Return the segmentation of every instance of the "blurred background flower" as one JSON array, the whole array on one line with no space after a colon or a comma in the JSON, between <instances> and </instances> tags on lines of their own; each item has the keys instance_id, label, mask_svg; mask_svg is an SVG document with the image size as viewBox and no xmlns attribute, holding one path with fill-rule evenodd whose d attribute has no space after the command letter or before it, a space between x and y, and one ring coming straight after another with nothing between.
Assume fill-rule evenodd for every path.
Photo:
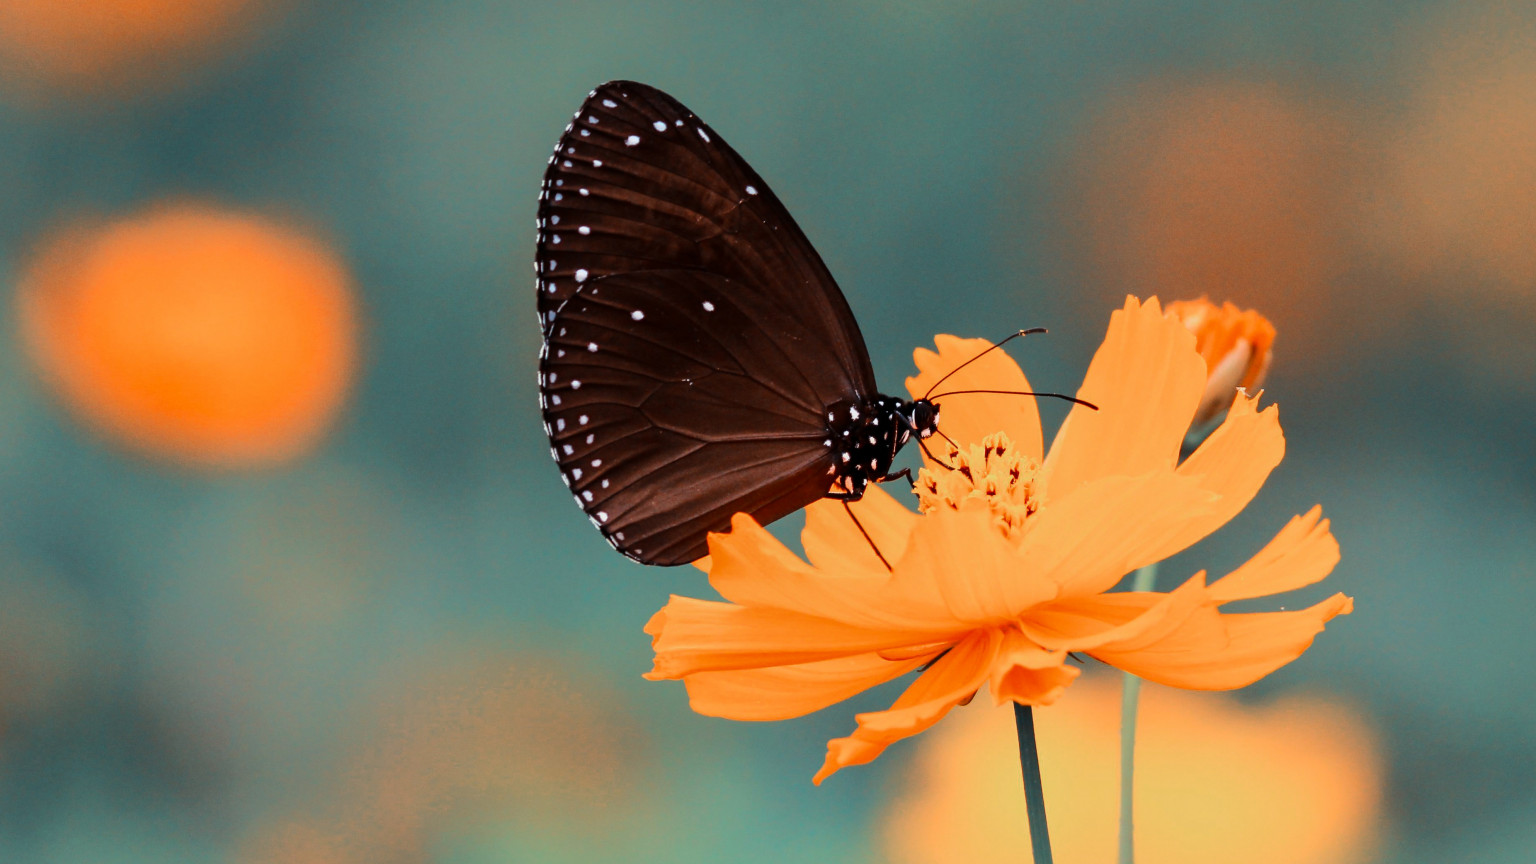
<instances>
[{"instance_id":1,"label":"blurred background flower","mask_svg":"<svg viewBox=\"0 0 1536 864\"><path fill-rule=\"evenodd\" d=\"M33 95L120 96L140 90L163 87L230 50L231 43L246 35L288 0L75 0L9 0L0 6L0 70L7 90Z\"/></svg>"},{"instance_id":2,"label":"blurred background flower","mask_svg":"<svg viewBox=\"0 0 1536 864\"><path fill-rule=\"evenodd\" d=\"M1371 860L1380 834L1381 761L1374 731L1357 712L1333 700L1296 695L1259 706L1247 706L1233 697L1186 692L1150 685L1143 690L1137 748L1136 785L1137 860L1147 864L1245 861L1260 864L1354 864ZM1013 862L1029 844L1012 711L977 705L954 713L951 726L932 732L883 820L886 851L894 863L919 864ZM1053 850L1062 862L1110 862L1117 856L1119 686L1110 675L1086 677L1056 705L1035 712Z\"/></svg>"},{"instance_id":3,"label":"blurred background flower","mask_svg":"<svg viewBox=\"0 0 1536 864\"><path fill-rule=\"evenodd\" d=\"M196 464L235 466L283 461L312 446L336 417L356 366L356 322L349 276L333 252L297 230L264 218L198 204L170 204L106 224L76 222L56 230L41 245L18 287L19 319L37 365L69 409L123 444L149 453Z\"/></svg>"},{"instance_id":4,"label":"blurred background flower","mask_svg":"<svg viewBox=\"0 0 1536 864\"><path fill-rule=\"evenodd\" d=\"M1381 862L1528 862L1536 800L1536 636L1527 619L1536 602L1536 394L1529 130L1536 6L1492 0L1265 7L1199 2L1024 5L993 0L795 5L444 0L93 0L0 2L0 554L0 862L311 862L609 860L618 835L627 861L884 862L882 821L914 745L812 792L804 773L855 712L888 706L894 689L784 724L737 724L697 717L671 691L640 686L651 652L640 626L670 593L694 594L704 578L693 569L642 570L614 555L567 500L539 433L531 278L534 202L549 149L588 89L607 78L636 77L674 93L729 138L786 202L846 289L883 382L911 374L911 350L938 332L997 338L1018 327L1049 325L1051 334L1009 348L1041 389L1070 389L1125 294L1224 298L1268 315L1280 332L1265 392L1283 411L1288 455L1249 511L1170 570L1231 570L1288 518L1323 499L1346 556L1330 579L1362 609L1299 663L1254 687L1263 706L1346 691L1380 753ZM529 756L509 729L568 727L531 740L588 743ZM1293 742L1262 706L1222 722ZM591 837L544 812L591 817ZM1142 801L1143 830L1157 832L1156 801ZM613 771L612 796L584 803ZM1045 406L1048 435L1065 409Z\"/></svg>"}]
</instances>

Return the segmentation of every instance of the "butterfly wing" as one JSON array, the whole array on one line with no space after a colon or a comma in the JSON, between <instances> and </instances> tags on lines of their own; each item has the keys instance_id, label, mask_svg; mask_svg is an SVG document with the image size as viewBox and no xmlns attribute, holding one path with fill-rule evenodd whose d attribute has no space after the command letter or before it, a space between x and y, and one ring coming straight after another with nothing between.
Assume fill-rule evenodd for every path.
<instances>
[{"instance_id":1,"label":"butterfly wing","mask_svg":"<svg viewBox=\"0 0 1536 864\"><path fill-rule=\"evenodd\" d=\"M666 270L614 275L588 284L571 296L554 318L540 364L541 397L554 457L577 502L614 547L645 564L682 564L707 554L706 532L727 530L733 513L747 511L766 524L824 495L835 474L820 394L800 369L804 364L835 360L799 319L767 304L762 297L717 274L699 270Z\"/></svg>"},{"instance_id":2,"label":"butterfly wing","mask_svg":"<svg viewBox=\"0 0 1536 864\"><path fill-rule=\"evenodd\" d=\"M811 373L826 394L854 389L861 396L873 395L875 384L867 350L850 308L818 254L766 183L712 128L667 94L643 84L617 80L594 89L572 120L553 154L541 189L537 254L538 310L545 333L560 305L588 281L615 274L670 269L696 269L718 274L800 318L811 337L827 345L836 363Z\"/></svg>"},{"instance_id":3,"label":"butterfly wing","mask_svg":"<svg viewBox=\"0 0 1536 864\"><path fill-rule=\"evenodd\" d=\"M860 403L876 394L870 360L852 313L824 264L772 191L720 136L674 99L647 85L618 81L594 89L562 136L545 175L538 214L538 308L544 335L539 387L553 454L578 503L615 548L644 563L681 564L707 554L707 532L727 530L732 514L745 511L767 524L825 495L837 471L826 436L828 406Z\"/></svg>"}]
</instances>

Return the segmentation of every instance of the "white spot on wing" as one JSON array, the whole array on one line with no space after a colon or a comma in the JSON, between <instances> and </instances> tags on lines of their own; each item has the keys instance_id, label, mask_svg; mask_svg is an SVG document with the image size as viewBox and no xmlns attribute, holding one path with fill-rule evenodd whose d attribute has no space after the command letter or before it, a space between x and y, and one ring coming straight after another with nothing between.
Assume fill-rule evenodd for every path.
<instances>
[{"instance_id":1,"label":"white spot on wing","mask_svg":"<svg viewBox=\"0 0 1536 864\"><path fill-rule=\"evenodd\" d=\"M711 138L705 131L701 126L696 130L703 141L707 143L711 142Z\"/></svg>"},{"instance_id":2,"label":"white spot on wing","mask_svg":"<svg viewBox=\"0 0 1536 864\"><path fill-rule=\"evenodd\" d=\"M604 98L603 103L604 106L610 108L616 108L617 104L613 100Z\"/></svg>"},{"instance_id":3,"label":"white spot on wing","mask_svg":"<svg viewBox=\"0 0 1536 864\"><path fill-rule=\"evenodd\" d=\"M584 282L590 273L585 269L576 269L574 276L577 282Z\"/></svg>"},{"instance_id":4,"label":"white spot on wing","mask_svg":"<svg viewBox=\"0 0 1536 864\"><path fill-rule=\"evenodd\" d=\"M702 306L705 311L711 312L715 310L715 306L709 301L703 301Z\"/></svg>"},{"instance_id":5,"label":"white spot on wing","mask_svg":"<svg viewBox=\"0 0 1536 864\"><path fill-rule=\"evenodd\" d=\"M644 316L643 311L636 309L631 314L631 318L636 321L643 320Z\"/></svg>"},{"instance_id":6,"label":"white spot on wing","mask_svg":"<svg viewBox=\"0 0 1536 864\"><path fill-rule=\"evenodd\" d=\"M602 463L602 459L598 458L594 458L591 462L591 467L596 468L601 467Z\"/></svg>"},{"instance_id":7,"label":"white spot on wing","mask_svg":"<svg viewBox=\"0 0 1536 864\"><path fill-rule=\"evenodd\" d=\"M588 235L592 232L589 226L578 226L578 233L582 235Z\"/></svg>"},{"instance_id":8,"label":"white spot on wing","mask_svg":"<svg viewBox=\"0 0 1536 864\"><path fill-rule=\"evenodd\" d=\"M629 135L625 141L626 146L632 147L638 145L641 139L638 135Z\"/></svg>"},{"instance_id":9,"label":"white spot on wing","mask_svg":"<svg viewBox=\"0 0 1536 864\"><path fill-rule=\"evenodd\" d=\"M573 455L574 451L572 445L567 444L562 447L563 452L567 455Z\"/></svg>"},{"instance_id":10,"label":"white spot on wing","mask_svg":"<svg viewBox=\"0 0 1536 864\"><path fill-rule=\"evenodd\" d=\"M745 191L750 195L755 195L759 193L753 185L749 185L745 187Z\"/></svg>"},{"instance_id":11,"label":"white spot on wing","mask_svg":"<svg viewBox=\"0 0 1536 864\"><path fill-rule=\"evenodd\" d=\"M589 342L588 347L589 352L595 353L598 351L598 347L597 343L593 342Z\"/></svg>"},{"instance_id":12,"label":"white spot on wing","mask_svg":"<svg viewBox=\"0 0 1536 864\"><path fill-rule=\"evenodd\" d=\"M590 194L588 188L580 188L578 191L581 196L586 197Z\"/></svg>"},{"instance_id":13,"label":"white spot on wing","mask_svg":"<svg viewBox=\"0 0 1536 864\"><path fill-rule=\"evenodd\" d=\"M653 123L653 127L659 132L664 132L667 127L665 121L658 120Z\"/></svg>"}]
</instances>

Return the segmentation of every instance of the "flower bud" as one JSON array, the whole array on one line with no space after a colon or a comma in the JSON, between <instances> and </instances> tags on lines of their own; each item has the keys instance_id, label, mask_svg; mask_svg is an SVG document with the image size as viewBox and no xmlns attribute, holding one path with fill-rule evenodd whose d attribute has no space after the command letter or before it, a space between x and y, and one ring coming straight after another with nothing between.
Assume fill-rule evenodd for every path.
<instances>
[{"instance_id":1,"label":"flower bud","mask_svg":"<svg viewBox=\"0 0 1536 864\"><path fill-rule=\"evenodd\" d=\"M1276 333L1273 324L1255 310L1243 310L1227 301L1219 307L1203 297L1193 301L1176 301L1168 304L1166 313L1179 321L1196 336L1197 349L1206 362L1208 373L1206 387L1191 426L1197 428L1218 417L1230 407L1238 389L1255 390L1261 386L1272 359L1272 348Z\"/></svg>"}]
</instances>

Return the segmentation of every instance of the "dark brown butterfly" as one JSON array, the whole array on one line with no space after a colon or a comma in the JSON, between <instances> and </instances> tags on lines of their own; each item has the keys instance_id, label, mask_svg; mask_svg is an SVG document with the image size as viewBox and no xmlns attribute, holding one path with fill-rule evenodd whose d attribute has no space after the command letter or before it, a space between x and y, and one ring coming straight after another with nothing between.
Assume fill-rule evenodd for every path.
<instances>
[{"instance_id":1,"label":"dark brown butterfly","mask_svg":"<svg viewBox=\"0 0 1536 864\"><path fill-rule=\"evenodd\" d=\"M906 441L935 434L939 412L927 398L914 401L879 394L862 336L847 303L821 259L763 179L712 129L666 93L635 82L614 81L593 90L560 139L541 185L536 263L539 319L543 332L539 376L540 399L552 453L580 508L616 549L638 562L667 565L686 563L707 554L706 533L726 530L737 511L769 523L825 496L856 500L871 481L889 480L892 461Z\"/></svg>"}]
</instances>

